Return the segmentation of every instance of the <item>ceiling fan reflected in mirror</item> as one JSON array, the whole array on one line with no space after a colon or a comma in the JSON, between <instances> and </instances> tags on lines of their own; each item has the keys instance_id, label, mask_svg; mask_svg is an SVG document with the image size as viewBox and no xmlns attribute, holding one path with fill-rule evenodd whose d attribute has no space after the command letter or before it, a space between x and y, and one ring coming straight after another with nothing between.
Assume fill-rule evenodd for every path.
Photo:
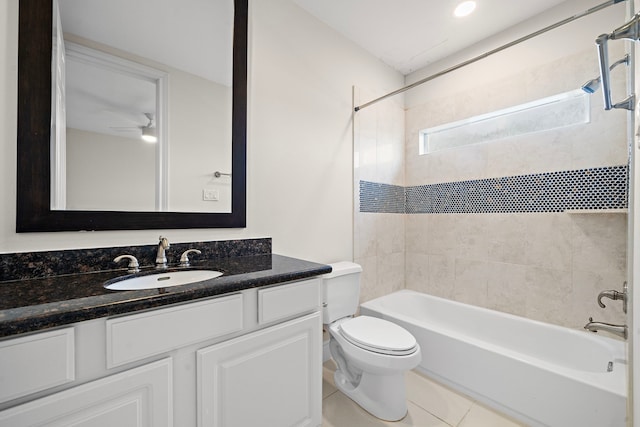
<instances>
[{"instance_id":1,"label":"ceiling fan reflected in mirror","mask_svg":"<svg viewBox=\"0 0 640 427\"><path fill-rule=\"evenodd\" d=\"M144 113L144 114L148 121L147 125L141 126L113 127L109 128L119 131L124 131L141 130L141 139L149 143L157 143L157 134L155 125L154 120L154 115L151 113Z\"/></svg>"},{"instance_id":2,"label":"ceiling fan reflected in mirror","mask_svg":"<svg viewBox=\"0 0 640 427\"><path fill-rule=\"evenodd\" d=\"M142 127L141 130L142 133L141 138L146 142L153 143L157 143L157 135L155 126L153 122L153 114L149 113L145 113L145 115L149 121L147 125Z\"/></svg>"}]
</instances>

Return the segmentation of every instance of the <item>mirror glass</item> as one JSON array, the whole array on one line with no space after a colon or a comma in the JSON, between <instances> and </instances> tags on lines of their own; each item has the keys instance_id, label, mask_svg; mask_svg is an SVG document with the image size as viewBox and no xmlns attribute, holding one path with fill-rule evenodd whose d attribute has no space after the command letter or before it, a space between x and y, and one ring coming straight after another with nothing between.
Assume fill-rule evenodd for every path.
<instances>
[{"instance_id":1,"label":"mirror glass","mask_svg":"<svg viewBox=\"0 0 640 427\"><path fill-rule=\"evenodd\" d=\"M223 212L231 212L231 136L233 1L170 0L159 3L155 0L56 0L59 13L54 9L53 87L60 102L56 105L52 151L60 156L52 164L52 209L69 210L93 210Z\"/></svg>"},{"instance_id":2,"label":"mirror glass","mask_svg":"<svg viewBox=\"0 0 640 427\"><path fill-rule=\"evenodd\" d=\"M31 0L19 3L18 74L18 117L17 232L173 228L245 227L246 222L246 134L247 34L248 0L135 0Z\"/></svg>"}]
</instances>

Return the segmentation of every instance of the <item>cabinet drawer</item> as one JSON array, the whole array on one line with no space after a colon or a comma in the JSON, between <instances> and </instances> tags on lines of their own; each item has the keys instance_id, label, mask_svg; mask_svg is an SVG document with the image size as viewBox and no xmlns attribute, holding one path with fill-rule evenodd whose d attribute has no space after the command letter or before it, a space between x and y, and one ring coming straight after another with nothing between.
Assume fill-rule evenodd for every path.
<instances>
[{"instance_id":1,"label":"cabinet drawer","mask_svg":"<svg viewBox=\"0 0 640 427\"><path fill-rule=\"evenodd\" d=\"M258 290L258 322L262 324L271 322L318 309L321 301L320 282L319 277L309 280Z\"/></svg>"},{"instance_id":2,"label":"cabinet drawer","mask_svg":"<svg viewBox=\"0 0 640 427\"><path fill-rule=\"evenodd\" d=\"M242 330L243 326L243 303L241 294L235 294L229 296L162 309L155 310L139 314L110 319L106 320L107 350L107 367L109 368L173 350L181 347L221 336Z\"/></svg>"},{"instance_id":3,"label":"cabinet drawer","mask_svg":"<svg viewBox=\"0 0 640 427\"><path fill-rule=\"evenodd\" d=\"M66 328L8 340L0 342L0 402L4 402L39 391L73 381L75 377L74 340L74 328Z\"/></svg>"}]
</instances>

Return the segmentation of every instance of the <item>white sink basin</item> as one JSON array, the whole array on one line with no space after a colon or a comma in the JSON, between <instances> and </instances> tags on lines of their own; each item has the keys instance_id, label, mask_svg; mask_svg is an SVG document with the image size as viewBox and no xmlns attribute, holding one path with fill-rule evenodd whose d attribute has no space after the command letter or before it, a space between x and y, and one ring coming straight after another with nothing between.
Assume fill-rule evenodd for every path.
<instances>
[{"instance_id":1,"label":"white sink basin","mask_svg":"<svg viewBox=\"0 0 640 427\"><path fill-rule=\"evenodd\" d=\"M104 287L111 290L137 290L163 288L168 287L188 284L215 278L221 276L223 272L208 270L187 270L183 271L163 272L154 274L134 277L129 279L107 282Z\"/></svg>"}]
</instances>

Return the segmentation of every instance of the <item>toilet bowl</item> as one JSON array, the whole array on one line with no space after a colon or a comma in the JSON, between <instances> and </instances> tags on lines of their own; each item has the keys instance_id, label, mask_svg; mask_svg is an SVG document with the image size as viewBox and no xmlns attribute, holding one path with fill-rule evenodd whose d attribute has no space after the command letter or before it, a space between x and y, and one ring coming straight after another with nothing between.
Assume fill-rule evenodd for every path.
<instances>
[{"instance_id":1,"label":"toilet bowl","mask_svg":"<svg viewBox=\"0 0 640 427\"><path fill-rule=\"evenodd\" d=\"M323 277L324 321L330 336L329 347L331 355L337 365L334 380L338 389L374 416L387 421L396 421L406 417L407 409L404 377L405 371L415 368L421 362L421 350L414 337L407 331L398 325L382 319L366 316L353 317L358 305L360 265L343 262L332 265L333 271Z\"/></svg>"},{"instance_id":2,"label":"toilet bowl","mask_svg":"<svg viewBox=\"0 0 640 427\"><path fill-rule=\"evenodd\" d=\"M405 417L407 410L404 376L405 371L415 368L421 362L421 351L414 337L401 327L385 320L364 316L358 317L335 322L329 326L330 340L330 352L338 367L334 375L334 380L337 388L371 414L383 420L396 421ZM373 337L377 326L388 332L395 330L399 334L390 340L384 334L372 342L367 339ZM359 323L354 330L360 332L365 324L369 329L361 337L354 333L349 334L352 323ZM398 335L405 340L398 340Z\"/></svg>"}]
</instances>

